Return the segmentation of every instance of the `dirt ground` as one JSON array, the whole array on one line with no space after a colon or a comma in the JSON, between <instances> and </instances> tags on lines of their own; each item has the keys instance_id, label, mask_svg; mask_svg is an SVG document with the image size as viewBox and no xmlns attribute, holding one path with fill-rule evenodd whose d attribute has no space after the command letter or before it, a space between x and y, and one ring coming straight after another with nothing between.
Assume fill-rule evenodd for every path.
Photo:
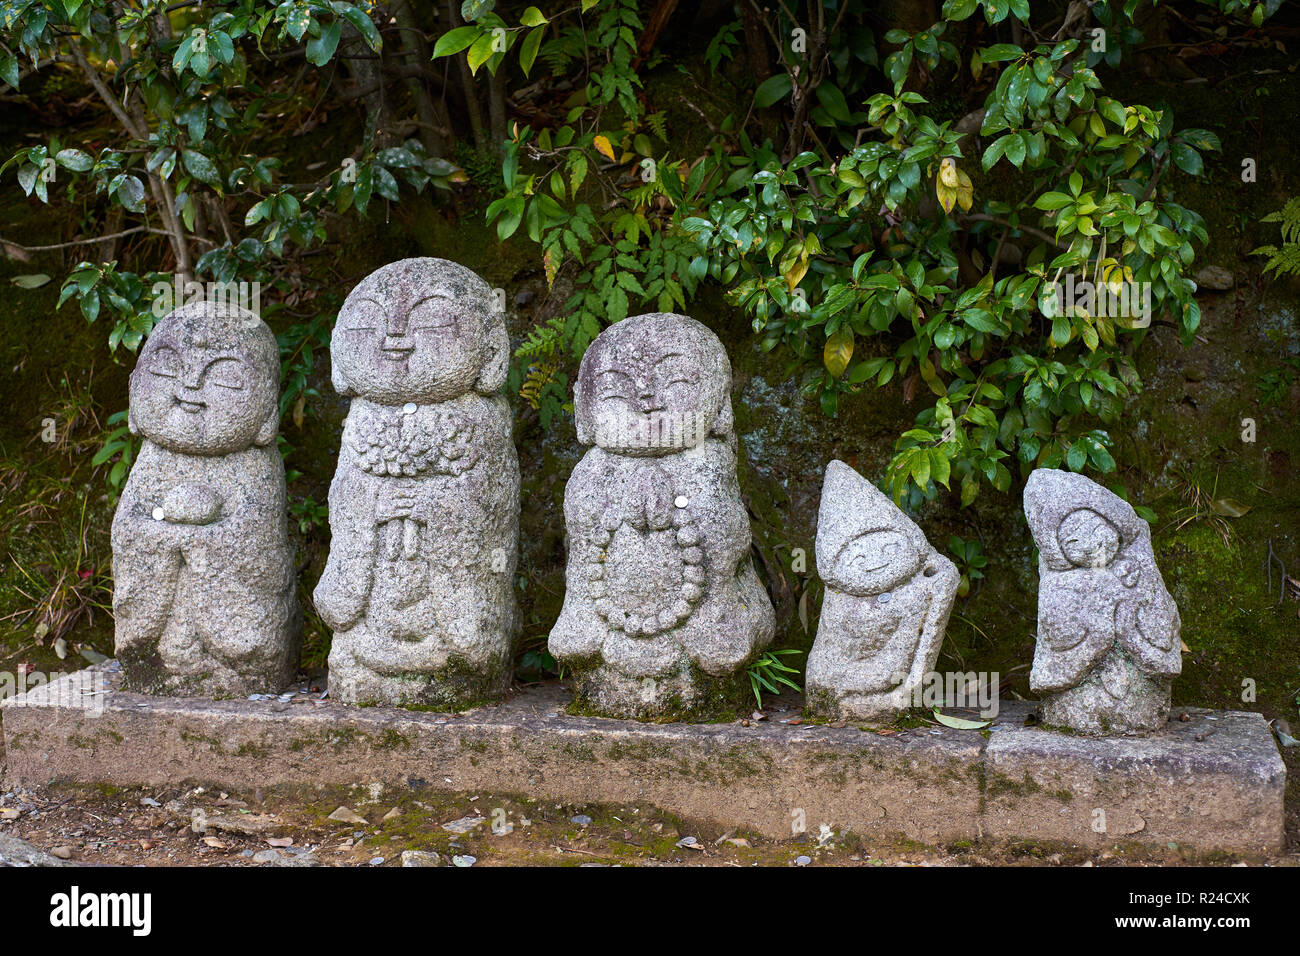
<instances>
[{"instance_id":1,"label":"dirt ground","mask_svg":"<svg viewBox=\"0 0 1300 956\"><path fill-rule=\"evenodd\" d=\"M781 842L674 817L646 806L568 805L501 795L392 792L366 788L225 793L198 788L157 791L72 786L0 793L0 834L20 838L57 857L81 864L135 866L403 866L403 852L409 865L510 866L964 866L973 865L1148 866L1175 865L1300 866L1300 816L1294 799L1289 801L1287 849L1267 857L1215 853L1207 856L1174 844L1156 849L1117 844L1101 851L1038 843L956 843L945 846L868 840L851 833L824 831ZM1291 757L1289 771L1293 780L1300 769Z\"/></svg>"}]
</instances>

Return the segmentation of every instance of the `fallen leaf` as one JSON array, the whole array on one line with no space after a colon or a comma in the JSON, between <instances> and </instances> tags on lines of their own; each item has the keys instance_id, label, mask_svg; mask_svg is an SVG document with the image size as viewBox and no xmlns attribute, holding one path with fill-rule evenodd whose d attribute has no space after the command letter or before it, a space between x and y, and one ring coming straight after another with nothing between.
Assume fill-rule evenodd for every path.
<instances>
[{"instance_id":1,"label":"fallen leaf","mask_svg":"<svg viewBox=\"0 0 1300 956\"><path fill-rule=\"evenodd\" d=\"M1251 510L1251 506L1243 504L1233 498L1222 498L1211 501L1211 508L1215 514L1226 517L1238 518L1243 516Z\"/></svg>"},{"instance_id":2,"label":"fallen leaf","mask_svg":"<svg viewBox=\"0 0 1300 956\"><path fill-rule=\"evenodd\" d=\"M985 728L991 724L992 720L980 721L976 721L949 716L941 713L937 707L933 711L936 720L940 723L951 728L958 729L968 729L972 730Z\"/></svg>"}]
</instances>

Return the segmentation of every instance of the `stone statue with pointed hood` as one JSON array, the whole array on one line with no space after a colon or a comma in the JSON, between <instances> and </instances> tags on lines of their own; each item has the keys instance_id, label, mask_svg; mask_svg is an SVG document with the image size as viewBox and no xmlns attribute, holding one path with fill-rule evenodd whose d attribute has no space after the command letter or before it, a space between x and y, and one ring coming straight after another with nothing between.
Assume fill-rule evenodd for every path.
<instances>
[{"instance_id":1,"label":"stone statue with pointed hood","mask_svg":"<svg viewBox=\"0 0 1300 956\"><path fill-rule=\"evenodd\" d=\"M574 404L579 442L593 446L576 466L566 488L564 506L569 550L564 605L548 640L551 653L575 676L578 701L586 709L610 716L645 719L709 716L742 700L745 667L774 636L774 610L752 564L748 515L739 493L729 360L720 341L706 326L684 315L655 313L626 318L603 331L584 353L575 387Z\"/></svg>"},{"instance_id":2,"label":"stone statue with pointed hood","mask_svg":"<svg viewBox=\"0 0 1300 956\"><path fill-rule=\"evenodd\" d=\"M1096 735L1149 732L1163 726L1169 717L1171 679L1181 671L1180 615L1155 563L1148 525L1126 501L1082 475L1042 467L1031 474L1024 491L1024 509L1039 555L1038 635L1029 686L1042 696L1039 715L1044 724Z\"/></svg>"},{"instance_id":3,"label":"stone statue with pointed hood","mask_svg":"<svg viewBox=\"0 0 1300 956\"><path fill-rule=\"evenodd\" d=\"M502 393L511 351L503 317L486 282L465 267L442 259L416 258L389 264L367 276L346 298L331 339L335 390L352 398L329 498L332 539L327 565L313 596L316 608L334 631L328 662L331 697L349 703L382 703L454 710L497 697L508 690L518 617L512 582L518 560L520 480L509 407Z\"/></svg>"},{"instance_id":4,"label":"stone statue with pointed hood","mask_svg":"<svg viewBox=\"0 0 1300 956\"><path fill-rule=\"evenodd\" d=\"M834 460L827 466L820 505L815 550L818 572L826 586L816 637L807 663L805 693L808 708L814 713L834 719L884 720L913 706L913 695L936 663L960 578L954 564L930 546L922 531L887 496L842 461Z\"/></svg>"},{"instance_id":5,"label":"stone statue with pointed hood","mask_svg":"<svg viewBox=\"0 0 1300 956\"><path fill-rule=\"evenodd\" d=\"M130 378L129 427L143 442L122 493L112 524L116 653L127 689L152 694L220 697L279 692L295 677L300 631L292 548L289 539L284 468L277 448L279 360L276 338L258 316L228 302L195 302L174 310L159 322L145 344Z\"/></svg>"}]
</instances>

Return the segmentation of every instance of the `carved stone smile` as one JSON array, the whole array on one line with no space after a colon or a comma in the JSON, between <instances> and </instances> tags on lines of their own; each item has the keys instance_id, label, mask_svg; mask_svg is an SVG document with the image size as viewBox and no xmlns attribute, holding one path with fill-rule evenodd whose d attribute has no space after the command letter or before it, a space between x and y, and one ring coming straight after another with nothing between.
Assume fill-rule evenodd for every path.
<instances>
[{"instance_id":1,"label":"carved stone smile","mask_svg":"<svg viewBox=\"0 0 1300 956\"><path fill-rule=\"evenodd\" d=\"M184 411L191 414L195 414L201 411L207 407L206 403L199 401L188 401L177 396L175 399L176 404L180 406Z\"/></svg>"}]
</instances>

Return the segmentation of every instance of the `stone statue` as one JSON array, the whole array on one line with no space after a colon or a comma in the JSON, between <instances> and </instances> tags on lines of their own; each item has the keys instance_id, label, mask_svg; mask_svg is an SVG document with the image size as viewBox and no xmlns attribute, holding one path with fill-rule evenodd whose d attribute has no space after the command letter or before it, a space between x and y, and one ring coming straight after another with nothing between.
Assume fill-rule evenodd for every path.
<instances>
[{"instance_id":1,"label":"stone statue","mask_svg":"<svg viewBox=\"0 0 1300 956\"><path fill-rule=\"evenodd\" d=\"M314 594L315 607L334 631L329 660L330 695L347 703L386 703L454 710L501 696L509 687L518 615L513 588L519 545L520 482L509 407L502 393L511 353L502 310L496 309L491 288L472 271L445 259L415 258L386 265L368 276L349 295L340 312L331 342L334 387L351 401L329 498L332 541L327 565Z\"/></svg>"},{"instance_id":2,"label":"stone statue","mask_svg":"<svg viewBox=\"0 0 1300 956\"><path fill-rule=\"evenodd\" d=\"M575 675L578 705L604 715L643 718L704 716L722 711L740 699L745 667L774 636L774 612L752 565L750 523L739 493L728 358L719 339L701 323L682 315L654 313L625 319L603 331L583 356L574 393L578 440L593 446L576 466L565 490L565 513L569 550L564 605L549 639L550 652Z\"/></svg>"},{"instance_id":3,"label":"stone statue","mask_svg":"<svg viewBox=\"0 0 1300 956\"><path fill-rule=\"evenodd\" d=\"M821 499L815 549L818 572L826 586L816 637L807 663L805 689L807 704L811 712L834 719L867 720L886 718L913 706L912 696L935 666L961 577L953 563L930 546L922 531L884 494L845 463L834 459L827 466Z\"/></svg>"},{"instance_id":4,"label":"stone statue","mask_svg":"<svg viewBox=\"0 0 1300 956\"><path fill-rule=\"evenodd\" d=\"M144 441L128 478L112 523L116 649L127 689L156 694L218 696L277 693L295 677L300 630L293 557L288 532L285 474L277 446L279 355L274 334L255 314L230 304L202 302L184 305L162 319L148 338L129 380L129 428Z\"/></svg>"},{"instance_id":5,"label":"stone statue","mask_svg":"<svg viewBox=\"0 0 1300 956\"><path fill-rule=\"evenodd\" d=\"M1180 616L1155 563L1148 526L1125 501L1082 475L1042 467L1031 474L1024 491L1024 510L1039 553L1038 635L1029 686L1043 696L1039 714L1043 723L1092 734L1148 732L1167 722L1172 677L1181 671Z\"/></svg>"}]
</instances>

